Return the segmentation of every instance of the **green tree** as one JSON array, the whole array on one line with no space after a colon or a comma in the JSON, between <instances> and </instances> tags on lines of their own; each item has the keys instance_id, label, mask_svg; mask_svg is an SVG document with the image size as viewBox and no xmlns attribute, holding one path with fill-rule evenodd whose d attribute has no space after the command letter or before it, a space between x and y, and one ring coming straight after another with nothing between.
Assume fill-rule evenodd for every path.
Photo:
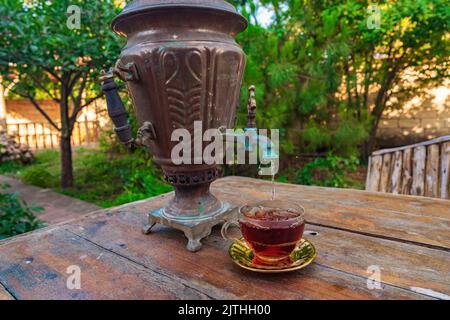
<instances>
[{"instance_id":1,"label":"green tree","mask_svg":"<svg viewBox=\"0 0 450 320\"><path fill-rule=\"evenodd\" d=\"M376 4L363 0L259 0L232 1L250 22L249 28L239 39L249 57L244 85L253 84L257 85L258 115L259 125L286 128L285 151L329 151L348 156L359 150L364 158L372 151L380 119L386 108L400 107L404 100L430 85L443 82L448 77L449 49L448 23L450 19L447 1L441 0L408 0L380 1ZM272 18L268 26L260 26L258 10L263 7L272 12Z\"/></svg>"},{"instance_id":2,"label":"green tree","mask_svg":"<svg viewBox=\"0 0 450 320\"><path fill-rule=\"evenodd\" d=\"M77 117L82 109L102 96L98 82L99 70L112 66L119 53L123 42L111 32L108 26L119 10L113 0L61 0L55 1L33 0L26 1L16 0L0 0L0 72L5 87L11 87L11 82L16 84L10 89L11 93L30 100L36 109L40 111L50 124L60 132L61 166L62 170L61 183L62 188L72 187L73 183L71 136ZM59 104L61 124L46 113L38 101L42 98L50 99Z\"/></svg>"},{"instance_id":3,"label":"green tree","mask_svg":"<svg viewBox=\"0 0 450 320\"><path fill-rule=\"evenodd\" d=\"M338 114L340 120L355 119L358 123L365 124L368 133L361 153L366 158L374 148L377 129L383 112L389 107L400 107L403 102L412 95L419 95L422 89L434 84L440 84L448 75L449 48L448 27L449 15L448 4L441 0L401 0L381 2L375 5L368 1L348 1L344 3L334 3L318 1L303 1L297 14L292 15L291 19L302 21L317 11L321 12L319 23L309 30L313 39L323 38L326 44L326 53L339 54L333 64L333 68L340 78L339 92L345 92L345 96L340 98L340 102L345 101ZM304 27L313 25L304 23Z\"/></svg>"}]
</instances>

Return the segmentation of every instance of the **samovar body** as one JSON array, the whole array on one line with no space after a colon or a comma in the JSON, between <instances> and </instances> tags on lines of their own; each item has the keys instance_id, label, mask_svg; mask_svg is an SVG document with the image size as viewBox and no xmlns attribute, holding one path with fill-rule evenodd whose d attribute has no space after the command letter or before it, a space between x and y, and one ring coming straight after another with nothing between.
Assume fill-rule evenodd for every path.
<instances>
[{"instance_id":1,"label":"samovar body","mask_svg":"<svg viewBox=\"0 0 450 320\"><path fill-rule=\"evenodd\" d=\"M169 220L203 220L221 213L227 209L222 202L210 193L210 185L218 176L218 169L216 164L206 164L201 157L194 156L194 137L199 138L207 129L234 128L236 119L236 110L239 104L241 85L246 62L245 54L235 40L235 36L246 28L247 22L231 5L221 0L199 0L195 1L169 0L163 1L141 0L130 3L112 23L112 27L115 32L127 38L127 43L120 56L113 73L125 81L141 127L139 131L139 142L149 149L156 163L160 165L168 182L174 186L175 196L162 210L162 214ZM181 141L172 141L173 130L187 130L192 138L192 151L190 163L174 164L172 154L173 148ZM133 143L130 132L121 112L110 107L116 102L108 93L114 85L110 78L103 82L110 113L116 125L116 130L123 143Z\"/></svg>"}]
</instances>

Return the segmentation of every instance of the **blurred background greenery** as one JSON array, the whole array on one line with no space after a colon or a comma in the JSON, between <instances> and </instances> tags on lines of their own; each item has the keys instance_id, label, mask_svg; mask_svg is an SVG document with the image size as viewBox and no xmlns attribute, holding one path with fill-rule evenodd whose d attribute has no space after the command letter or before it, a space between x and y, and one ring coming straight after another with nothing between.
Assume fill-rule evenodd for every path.
<instances>
[{"instance_id":1,"label":"blurred background greenery","mask_svg":"<svg viewBox=\"0 0 450 320\"><path fill-rule=\"evenodd\" d=\"M247 55L248 61L242 90L241 105L238 117L238 127L244 127L246 122L247 86L256 85L257 121L260 128L277 128L281 130L281 168L277 181L331 187L364 188L366 158L377 147L375 139L382 113L387 109L401 108L406 99L448 79L449 35L448 24L450 20L448 2L443 0L400 0L371 2L362 0L229 0L249 21L249 28L237 38ZM0 72L3 87L14 85L9 97L25 97L35 99L58 99L62 117L67 117L63 110L74 111L83 106L78 99L102 98L97 78L101 69L111 66L119 54L124 41L110 32L109 23L125 2L112 0L36 1L0 0ZM72 183L60 184L67 175L62 172L67 165L67 153L72 154L72 150L48 150L37 153L35 163L28 165L11 162L0 163L0 174L14 175L26 183L47 188L107 207L142 199L170 191L171 187L163 181L162 174L146 151L127 152L117 142L110 127L104 127L98 148L76 148L70 165L73 175ZM83 8L80 28L75 32L66 27L66 8L73 3ZM63 134L72 134L73 127L70 116L60 129ZM224 173L254 176L253 171L223 169ZM132 126L136 129L136 119L124 90Z\"/></svg>"}]
</instances>

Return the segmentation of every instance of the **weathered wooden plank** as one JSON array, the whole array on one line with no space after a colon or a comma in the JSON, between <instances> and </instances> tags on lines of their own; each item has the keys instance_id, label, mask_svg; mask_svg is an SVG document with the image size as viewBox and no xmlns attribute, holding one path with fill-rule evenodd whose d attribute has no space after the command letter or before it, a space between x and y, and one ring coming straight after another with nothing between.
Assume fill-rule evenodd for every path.
<instances>
[{"instance_id":1,"label":"weathered wooden plank","mask_svg":"<svg viewBox=\"0 0 450 320\"><path fill-rule=\"evenodd\" d=\"M425 183L425 196L432 197L438 197L439 177L440 147L438 144L428 145L427 150L426 172Z\"/></svg>"},{"instance_id":2,"label":"weathered wooden plank","mask_svg":"<svg viewBox=\"0 0 450 320\"><path fill-rule=\"evenodd\" d=\"M388 153L383 155L383 162L381 172L380 182L379 191L382 192L388 192L389 188L389 183L391 171L391 162L392 154Z\"/></svg>"},{"instance_id":3,"label":"weathered wooden plank","mask_svg":"<svg viewBox=\"0 0 450 320\"><path fill-rule=\"evenodd\" d=\"M367 271L370 266L379 267L381 271L381 282L405 288L421 288L433 292L437 296L444 294L450 298L450 283L446 278L450 271L450 253L434 249L418 247L414 245L376 238L333 229L310 225L306 227L307 232L305 236L317 245L320 263L335 268L363 276L367 275ZM317 236L307 235L311 232Z\"/></svg>"},{"instance_id":4,"label":"weathered wooden plank","mask_svg":"<svg viewBox=\"0 0 450 320\"><path fill-rule=\"evenodd\" d=\"M435 249L423 248L408 244L395 242L356 234L349 232L314 226L307 226L308 232L306 236L312 240L318 248L319 254L318 263L333 269L337 269L363 277L367 277L367 270L369 266L379 266L382 270L382 281L396 286L401 286L407 289L411 287L422 288L444 294L450 292L450 283L444 279L450 271L450 254ZM119 227L125 222L128 232L132 232L133 225L138 229L140 221L135 219L136 215L126 217L127 213L119 213L124 216L119 218L119 222L115 221L113 216L111 223ZM226 250L226 246L216 232L211 238L204 243ZM97 235L85 233L83 235L94 241ZM82 230L90 230L84 226ZM312 230L315 235L311 235ZM422 267L427 264L427 268Z\"/></svg>"},{"instance_id":5,"label":"weathered wooden plank","mask_svg":"<svg viewBox=\"0 0 450 320\"><path fill-rule=\"evenodd\" d=\"M371 164L368 175L369 175L368 182L366 186L367 191L372 191L374 192L379 191L380 179L381 175L381 171L383 160L382 156L374 156L372 157L371 158Z\"/></svg>"},{"instance_id":6,"label":"weathered wooden plank","mask_svg":"<svg viewBox=\"0 0 450 320\"><path fill-rule=\"evenodd\" d=\"M411 190L412 182L412 157L413 149L409 148L411 149L405 149L403 152L402 176L402 180L401 193L407 195L409 195Z\"/></svg>"},{"instance_id":7,"label":"weathered wooden plank","mask_svg":"<svg viewBox=\"0 0 450 320\"><path fill-rule=\"evenodd\" d=\"M443 143L441 147L441 170L440 174L441 178L440 185L440 197L443 199L450 199L450 142L446 142L448 143Z\"/></svg>"},{"instance_id":8,"label":"weathered wooden plank","mask_svg":"<svg viewBox=\"0 0 450 320\"><path fill-rule=\"evenodd\" d=\"M21 299L166 299L208 299L209 297L182 283L177 279L173 279L154 271L145 268L83 239L60 228L54 228L12 241L0 246L0 280L16 298ZM74 276L75 268L79 268L81 290L74 289L67 286L67 282L74 284L69 277Z\"/></svg>"},{"instance_id":9,"label":"weathered wooden plank","mask_svg":"<svg viewBox=\"0 0 450 320\"><path fill-rule=\"evenodd\" d=\"M404 290L384 282L382 290L370 290L367 286L367 265L360 270L351 269L352 264L365 264L362 262L355 263L363 254L366 258L374 253L360 247L354 252L347 246L339 249L343 255L341 259L346 260L345 268L337 264L333 253L328 257L328 249L315 240L319 251L319 256L316 263L297 273L274 275L262 275L241 270L232 263L227 253L228 244L219 235L218 229L210 238L205 241L205 245L201 251L193 254L184 249L186 241L181 233L158 226L150 236L141 235L139 230L143 222L141 217L133 212L124 210L110 215L99 215L91 219L71 223L68 229L89 240L140 263L151 269L156 269L160 272L175 274L187 281L198 285L197 289L201 291L207 290L213 294L231 294L246 299L359 299L426 298L430 297L417 295L409 290L406 285ZM345 238L348 234L336 234L333 239ZM367 263L383 261L385 255ZM353 239L349 238L346 242L351 245ZM102 228L97 227L99 221L102 221ZM376 246L370 250L379 250ZM392 262L383 262L386 266ZM340 246L344 239L336 245ZM170 259L166 256L170 251ZM323 238L320 234L316 238ZM426 271L420 274L427 275ZM324 228L319 228L320 233Z\"/></svg>"},{"instance_id":10,"label":"weathered wooden plank","mask_svg":"<svg viewBox=\"0 0 450 320\"><path fill-rule=\"evenodd\" d=\"M372 158L373 157L369 156L367 170L365 186L365 189L369 191L369 186L371 181L370 177L371 179L372 163Z\"/></svg>"},{"instance_id":11,"label":"weathered wooden plank","mask_svg":"<svg viewBox=\"0 0 450 320\"><path fill-rule=\"evenodd\" d=\"M394 153L392 171L390 182L390 186L389 191L390 192L394 194L401 194L402 172L403 156L403 152L399 151L398 151Z\"/></svg>"},{"instance_id":12,"label":"weathered wooden plank","mask_svg":"<svg viewBox=\"0 0 450 320\"><path fill-rule=\"evenodd\" d=\"M382 155L386 153L391 153L399 151L403 151L407 149L414 149L415 147L432 145L433 144L438 144L445 143L450 141L450 135L446 136L444 136L434 139L411 145L393 148L379 150L372 153L372 155Z\"/></svg>"},{"instance_id":13,"label":"weathered wooden plank","mask_svg":"<svg viewBox=\"0 0 450 320\"><path fill-rule=\"evenodd\" d=\"M9 300L14 300L14 299L5 288L4 288L2 284L0 284L0 301Z\"/></svg>"},{"instance_id":14,"label":"weathered wooden plank","mask_svg":"<svg viewBox=\"0 0 450 320\"><path fill-rule=\"evenodd\" d=\"M281 200L298 201L306 208L308 221L312 223L363 232L384 237L391 237L403 240L450 248L450 207L448 201L435 198L404 196L380 193L371 193L357 190L321 188L277 183L277 199ZM259 180L239 177L223 178L213 184L213 190L223 200L241 204L269 199L272 185L270 181Z\"/></svg>"},{"instance_id":15,"label":"weathered wooden plank","mask_svg":"<svg viewBox=\"0 0 450 320\"><path fill-rule=\"evenodd\" d=\"M442 297L449 294L447 277L449 269L448 250L429 248L425 246L450 247L450 208L446 200L365 192L354 190L334 189L277 184L277 198L300 202L307 208L307 221L332 227L308 226L308 230L317 231L318 235L310 239L316 244L319 254L317 262L301 272L282 275L259 275L244 271L233 265L226 253L227 244L215 233L207 241L203 250L195 254L187 252L182 234L162 227L155 228L155 234L145 236L139 233L147 212L164 204L169 199L167 195L102 212L47 230L0 242L0 280L18 298L56 296L69 299L61 282L67 261L78 262L83 254L89 256L81 270L89 270L87 292L75 298L106 298L99 292L105 285L114 298L155 298L155 290L161 295L184 297L196 294L210 298L279 299L396 299ZM213 192L225 201L241 204L270 198L271 182L246 178L230 177L213 183ZM381 266L383 290L369 290L366 285L368 264ZM8 270L28 270L30 274L4 273L4 261L9 265L19 265ZM14 288L32 287L28 294ZM162 282L167 290L161 293L159 286ZM28 257L34 257L31 265L26 263ZM130 277L122 280L122 273ZM136 278L141 279L139 288ZM399 242L414 242L420 245ZM413 290L427 293L418 294ZM336 228L349 230L332 230Z\"/></svg>"},{"instance_id":16,"label":"weathered wooden plank","mask_svg":"<svg viewBox=\"0 0 450 320\"><path fill-rule=\"evenodd\" d=\"M414 147L413 162L413 178L411 190L411 194L414 195L423 196L425 189L425 178L426 156L426 146L420 146L415 148Z\"/></svg>"}]
</instances>

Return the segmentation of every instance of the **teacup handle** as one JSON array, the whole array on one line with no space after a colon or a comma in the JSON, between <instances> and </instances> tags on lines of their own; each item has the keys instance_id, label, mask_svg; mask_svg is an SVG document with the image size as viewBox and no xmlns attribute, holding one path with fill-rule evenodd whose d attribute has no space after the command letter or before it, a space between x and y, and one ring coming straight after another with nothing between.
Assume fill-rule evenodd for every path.
<instances>
[{"instance_id":1,"label":"teacup handle","mask_svg":"<svg viewBox=\"0 0 450 320\"><path fill-rule=\"evenodd\" d=\"M221 231L222 237L226 240L237 241L241 242L240 238L238 238L232 237L228 235L228 231L229 227L233 226L239 228L240 230L240 226L238 222L234 220L229 220L231 221L226 221L223 225Z\"/></svg>"}]
</instances>

